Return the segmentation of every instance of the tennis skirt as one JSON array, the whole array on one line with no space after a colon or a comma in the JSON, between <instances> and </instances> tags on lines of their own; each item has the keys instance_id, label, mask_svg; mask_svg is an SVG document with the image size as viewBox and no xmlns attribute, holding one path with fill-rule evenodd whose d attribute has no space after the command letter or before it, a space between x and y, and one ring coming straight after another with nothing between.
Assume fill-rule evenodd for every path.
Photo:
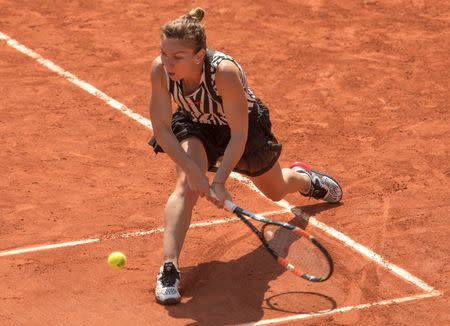
<instances>
[{"instance_id":1,"label":"tennis skirt","mask_svg":"<svg viewBox=\"0 0 450 326\"><path fill-rule=\"evenodd\" d=\"M271 169L278 159L281 153L282 145L279 144L271 129L271 124L268 109L259 99L249 113L249 124L247 142L243 155L235 167L233 171L249 176L259 176ZM230 139L230 130L229 126L214 125L198 123L191 120L190 114L181 108L178 108L172 117L172 130L179 142L190 137L196 137L203 143L208 159L208 171L217 171L216 165L219 159L223 156ZM159 145L153 136L149 142L155 153L161 153L165 151Z\"/></svg>"}]
</instances>

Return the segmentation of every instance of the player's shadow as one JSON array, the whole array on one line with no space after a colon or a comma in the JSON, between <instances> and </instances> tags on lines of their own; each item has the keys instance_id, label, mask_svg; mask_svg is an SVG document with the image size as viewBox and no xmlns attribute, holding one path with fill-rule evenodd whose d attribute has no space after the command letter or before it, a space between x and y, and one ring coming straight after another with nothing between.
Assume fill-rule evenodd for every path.
<instances>
[{"instance_id":1,"label":"player's shadow","mask_svg":"<svg viewBox=\"0 0 450 326\"><path fill-rule=\"evenodd\" d=\"M313 216L317 215L322 212L327 210L332 209L339 207L343 205L342 203L337 203L333 204L327 203L316 203L318 204L305 205L301 206L297 206L291 209L292 213L297 216L300 215L305 219L309 216Z\"/></svg>"},{"instance_id":2,"label":"player's shadow","mask_svg":"<svg viewBox=\"0 0 450 326\"><path fill-rule=\"evenodd\" d=\"M263 314L262 306L265 294L269 288L269 283L283 273L283 269L279 267L262 247L258 247L257 249L236 259L227 262L217 261L211 261L195 266L182 269L183 284L183 296L189 299L186 303L166 307L171 317L176 318L190 319L195 321L186 325L233 325L260 320Z\"/></svg>"},{"instance_id":3,"label":"player's shadow","mask_svg":"<svg viewBox=\"0 0 450 326\"><path fill-rule=\"evenodd\" d=\"M165 307L171 317L176 318L194 320L187 325L233 325L257 321L263 318L264 309L278 310L287 313L308 313L332 309L337 305L332 298L319 293L296 291L274 293L268 284L286 271L277 264L263 247L259 246L254 250L233 260L225 262L221 261L210 261L192 267L182 268L183 297L186 298L182 303ZM288 222L303 228L307 226L307 215L298 207L293 209L294 218ZM282 308L284 299L297 296L296 305L289 305L288 309ZM298 289L301 281L292 275L290 281L295 284L294 289ZM241 243L249 234L235 241ZM312 297L316 305L309 305ZM269 299L264 298L269 294L273 294ZM278 302L274 303L274 298L278 298Z\"/></svg>"}]
</instances>

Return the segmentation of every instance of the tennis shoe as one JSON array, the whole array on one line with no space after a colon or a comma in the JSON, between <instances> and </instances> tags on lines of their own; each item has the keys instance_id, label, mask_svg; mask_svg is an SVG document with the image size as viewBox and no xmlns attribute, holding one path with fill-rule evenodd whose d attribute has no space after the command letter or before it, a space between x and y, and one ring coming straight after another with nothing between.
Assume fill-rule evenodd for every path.
<instances>
[{"instance_id":1,"label":"tennis shoe","mask_svg":"<svg viewBox=\"0 0 450 326\"><path fill-rule=\"evenodd\" d=\"M337 181L329 175L316 171L312 169L307 165L300 162L296 162L290 166L291 169L299 173L305 173L310 177L311 183L310 190L306 193L299 193L306 197L312 197L316 199L321 199L330 203L338 203L342 198L343 192L341 187Z\"/></svg>"},{"instance_id":2,"label":"tennis shoe","mask_svg":"<svg viewBox=\"0 0 450 326\"><path fill-rule=\"evenodd\" d=\"M179 288L180 280L180 273L172 262L167 262L161 267L157 276L155 292L155 296L158 303L165 305L174 304L179 303L181 299Z\"/></svg>"}]
</instances>

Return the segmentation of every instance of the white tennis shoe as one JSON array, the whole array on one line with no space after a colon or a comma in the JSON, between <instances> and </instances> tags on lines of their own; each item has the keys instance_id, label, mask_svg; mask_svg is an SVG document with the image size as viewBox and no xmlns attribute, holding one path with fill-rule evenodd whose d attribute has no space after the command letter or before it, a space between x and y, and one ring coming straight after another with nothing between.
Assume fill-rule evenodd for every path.
<instances>
[{"instance_id":1,"label":"white tennis shoe","mask_svg":"<svg viewBox=\"0 0 450 326\"><path fill-rule=\"evenodd\" d=\"M161 267L157 277L156 282L155 295L157 302L164 305L175 304L180 302L181 298L179 289L180 285L180 273L172 262L167 262Z\"/></svg>"},{"instance_id":2,"label":"white tennis shoe","mask_svg":"<svg viewBox=\"0 0 450 326\"><path fill-rule=\"evenodd\" d=\"M338 203L342 199L343 193L342 188L336 180L330 176L320 172L313 170L307 165L301 162L296 162L289 167L296 172L307 174L310 178L311 182L310 190L306 193L300 193L304 196L308 197L312 197L316 199L321 199L330 203Z\"/></svg>"}]
</instances>

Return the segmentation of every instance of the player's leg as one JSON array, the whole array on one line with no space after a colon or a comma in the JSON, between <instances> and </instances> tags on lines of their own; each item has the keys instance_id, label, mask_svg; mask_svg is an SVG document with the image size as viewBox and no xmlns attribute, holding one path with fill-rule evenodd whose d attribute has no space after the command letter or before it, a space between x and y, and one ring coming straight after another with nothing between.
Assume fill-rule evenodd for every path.
<instances>
[{"instance_id":1,"label":"player's leg","mask_svg":"<svg viewBox=\"0 0 450 326\"><path fill-rule=\"evenodd\" d=\"M313 170L306 165L299 162L295 163L289 168L281 168L278 162L278 158L281 152L281 146L272 132L268 108L257 98L255 107L249 115L249 134L244 154L235 169L238 172L251 176L250 178L259 189L269 198L275 201L281 200L286 194L298 191L305 196L322 199L328 202L335 203L340 201L342 197L342 190L337 181L328 175Z\"/></svg>"},{"instance_id":2,"label":"player's leg","mask_svg":"<svg viewBox=\"0 0 450 326\"><path fill-rule=\"evenodd\" d=\"M197 194L191 191L188 185L185 172L181 168L177 167L177 174L178 176L175 189L170 196L166 204L164 213L165 217L164 247L164 258L165 262L170 261L178 268L178 259L190 222L193 208L198 198ZM208 164L207 156L202 143L198 138L192 137L182 141L181 146L186 152L198 165L202 170L206 172Z\"/></svg>"},{"instance_id":3,"label":"player's leg","mask_svg":"<svg viewBox=\"0 0 450 326\"><path fill-rule=\"evenodd\" d=\"M164 237L163 241L164 263L158 274L155 291L155 295L158 302L164 304L171 304L178 303L181 298L179 291L180 273L178 267L178 260L192 216L192 210L199 196L190 189L187 182L186 175L183 170L177 167L177 174L178 176L175 189L170 196L166 204L164 214L165 222ZM198 165L205 172L208 164L207 156L202 143L199 139L192 137L182 141L181 146L186 152Z\"/></svg>"},{"instance_id":4,"label":"player's leg","mask_svg":"<svg viewBox=\"0 0 450 326\"><path fill-rule=\"evenodd\" d=\"M311 169L310 167L303 163L299 162L294 163L290 168L281 168L277 161L269 171L259 176L250 178L254 183L267 197L275 201L281 200L286 194L298 191L305 196L324 200L331 203L336 203L340 201L342 197L342 190L339 184L335 179L328 175Z\"/></svg>"},{"instance_id":5,"label":"player's leg","mask_svg":"<svg viewBox=\"0 0 450 326\"><path fill-rule=\"evenodd\" d=\"M255 177L249 177L252 181L265 196L274 201L282 200L286 194L298 191L305 193L310 189L310 178L305 174L301 174L287 168L282 169L277 161L270 170L263 174Z\"/></svg>"}]
</instances>

